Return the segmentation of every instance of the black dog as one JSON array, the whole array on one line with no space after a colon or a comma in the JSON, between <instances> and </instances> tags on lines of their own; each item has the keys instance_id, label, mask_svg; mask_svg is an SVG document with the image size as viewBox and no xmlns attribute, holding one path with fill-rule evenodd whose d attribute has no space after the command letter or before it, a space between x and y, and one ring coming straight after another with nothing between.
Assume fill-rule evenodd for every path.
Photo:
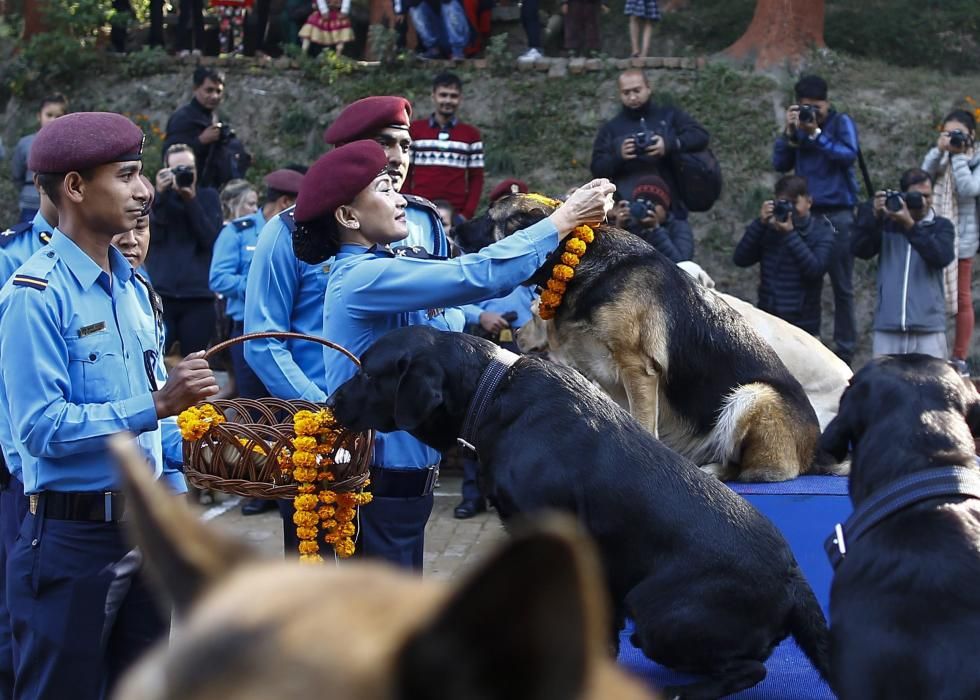
<instances>
[{"instance_id":1,"label":"black dog","mask_svg":"<svg viewBox=\"0 0 980 700\"><path fill-rule=\"evenodd\" d=\"M553 508L575 514L598 543L615 611L616 631L629 613L636 622L635 644L650 658L668 667L706 676L705 680L673 690L672 696L690 699L717 698L757 684L767 674L763 663L777 643L791 633L820 672L825 674L828 637L825 619L785 540L769 521L721 483L663 445L628 414L574 370L524 356L511 367L488 402L473 438L501 518ZM338 420L354 429L405 430L439 450L455 445L482 373L499 350L483 339L416 326L391 331L363 353L361 370L333 394L331 401Z\"/></svg>"},{"instance_id":2,"label":"black dog","mask_svg":"<svg viewBox=\"0 0 980 700\"><path fill-rule=\"evenodd\" d=\"M836 570L831 595L832 685L842 700L870 700L876 698L919 698L963 700L980 698L980 666L974 661L980 628L980 500L952 495L926 499L893 514L855 541L847 538L846 554ZM974 436L980 433L980 399L975 388L944 361L920 354L877 358L857 373L842 397L840 411L821 437L821 446L841 458L851 445L850 496L856 509L900 479L942 467L959 467L976 472Z\"/></svg>"}]
</instances>

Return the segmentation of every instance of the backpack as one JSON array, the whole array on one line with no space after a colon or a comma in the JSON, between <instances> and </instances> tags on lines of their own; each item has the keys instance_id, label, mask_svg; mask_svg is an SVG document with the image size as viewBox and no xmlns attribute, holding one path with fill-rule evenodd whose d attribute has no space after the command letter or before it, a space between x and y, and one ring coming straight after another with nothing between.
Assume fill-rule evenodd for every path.
<instances>
[{"instance_id":1,"label":"backpack","mask_svg":"<svg viewBox=\"0 0 980 700\"><path fill-rule=\"evenodd\" d=\"M704 212L709 210L721 195L723 180L719 163L709 147L699 151L675 153L670 157L673 178L677 188L677 194L688 210L695 212Z\"/></svg>"}]
</instances>

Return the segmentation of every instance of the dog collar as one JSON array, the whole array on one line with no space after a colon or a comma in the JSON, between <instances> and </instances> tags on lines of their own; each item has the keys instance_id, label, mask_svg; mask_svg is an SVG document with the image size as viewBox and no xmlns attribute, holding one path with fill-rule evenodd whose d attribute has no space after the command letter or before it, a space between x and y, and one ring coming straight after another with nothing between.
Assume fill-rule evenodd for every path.
<instances>
[{"instance_id":1,"label":"dog collar","mask_svg":"<svg viewBox=\"0 0 980 700\"><path fill-rule=\"evenodd\" d=\"M980 475L975 468L950 466L931 469L906 476L894 482L880 492L872 496L853 513L844 524L837 523L833 534L826 539L824 546L832 566L835 570L846 557L848 547L873 528L892 515L915 504L932 498L960 496L980 499Z\"/></svg>"},{"instance_id":2,"label":"dog collar","mask_svg":"<svg viewBox=\"0 0 980 700\"><path fill-rule=\"evenodd\" d=\"M519 359L519 355L501 348L497 347L494 355L480 377L477 388L469 403L462 427L461 434L456 440L459 444L477 454L475 443L477 428L486 410L495 391L511 366Z\"/></svg>"}]
</instances>

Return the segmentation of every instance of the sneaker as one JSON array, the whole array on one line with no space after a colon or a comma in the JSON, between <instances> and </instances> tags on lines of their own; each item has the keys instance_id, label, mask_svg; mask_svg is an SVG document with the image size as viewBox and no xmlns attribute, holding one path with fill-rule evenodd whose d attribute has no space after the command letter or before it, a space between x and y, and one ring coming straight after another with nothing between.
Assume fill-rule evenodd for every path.
<instances>
[{"instance_id":1,"label":"sneaker","mask_svg":"<svg viewBox=\"0 0 980 700\"><path fill-rule=\"evenodd\" d=\"M545 57L538 48L530 48L518 58L518 62L525 63L530 63Z\"/></svg>"},{"instance_id":2,"label":"sneaker","mask_svg":"<svg viewBox=\"0 0 980 700\"><path fill-rule=\"evenodd\" d=\"M961 377L970 377L970 372L968 364L965 360L957 358L951 358L949 362Z\"/></svg>"}]
</instances>

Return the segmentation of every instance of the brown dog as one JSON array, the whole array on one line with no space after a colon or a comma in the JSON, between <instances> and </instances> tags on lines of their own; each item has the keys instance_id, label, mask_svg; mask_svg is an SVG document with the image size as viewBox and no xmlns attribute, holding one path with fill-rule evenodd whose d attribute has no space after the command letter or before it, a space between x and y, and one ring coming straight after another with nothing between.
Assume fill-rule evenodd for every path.
<instances>
[{"instance_id":1,"label":"brown dog","mask_svg":"<svg viewBox=\"0 0 980 700\"><path fill-rule=\"evenodd\" d=\"M608 622L595 555L569 522L555 519L512 540L460 586L452 587L397 571L385 565L358 562L318 566L259 559L242 544L201 523L184 504L165 493L127 439L119 437L113 444L122 461L128 517L151 570L182 617L170 640L140 662L120 683L115 700L266 700L270 698L328 698L340 700L446 700L468 698L484 700L652 700L654 694L619 670L606 654Z\"/></svg>"},{"instance_id":2,"label":"brown dog","mask_svg":"<svg viewBox=\"0 0 980 700\"><path fill-rule=\"evenodd\" d=\"M772 349L736 311L640 238L609 226L600 226L572 279L548 331L567 362L598 384L664 444L720 478L750 481L781 481L812 470L819 429L817 418L801 386ZM555 208L534 198L517 195L498 199L484 216L466 223L460 236L495 240L548 216ZM530 281L543 286L562 252L560 248Z\"/></svg>"}]
</instances>

